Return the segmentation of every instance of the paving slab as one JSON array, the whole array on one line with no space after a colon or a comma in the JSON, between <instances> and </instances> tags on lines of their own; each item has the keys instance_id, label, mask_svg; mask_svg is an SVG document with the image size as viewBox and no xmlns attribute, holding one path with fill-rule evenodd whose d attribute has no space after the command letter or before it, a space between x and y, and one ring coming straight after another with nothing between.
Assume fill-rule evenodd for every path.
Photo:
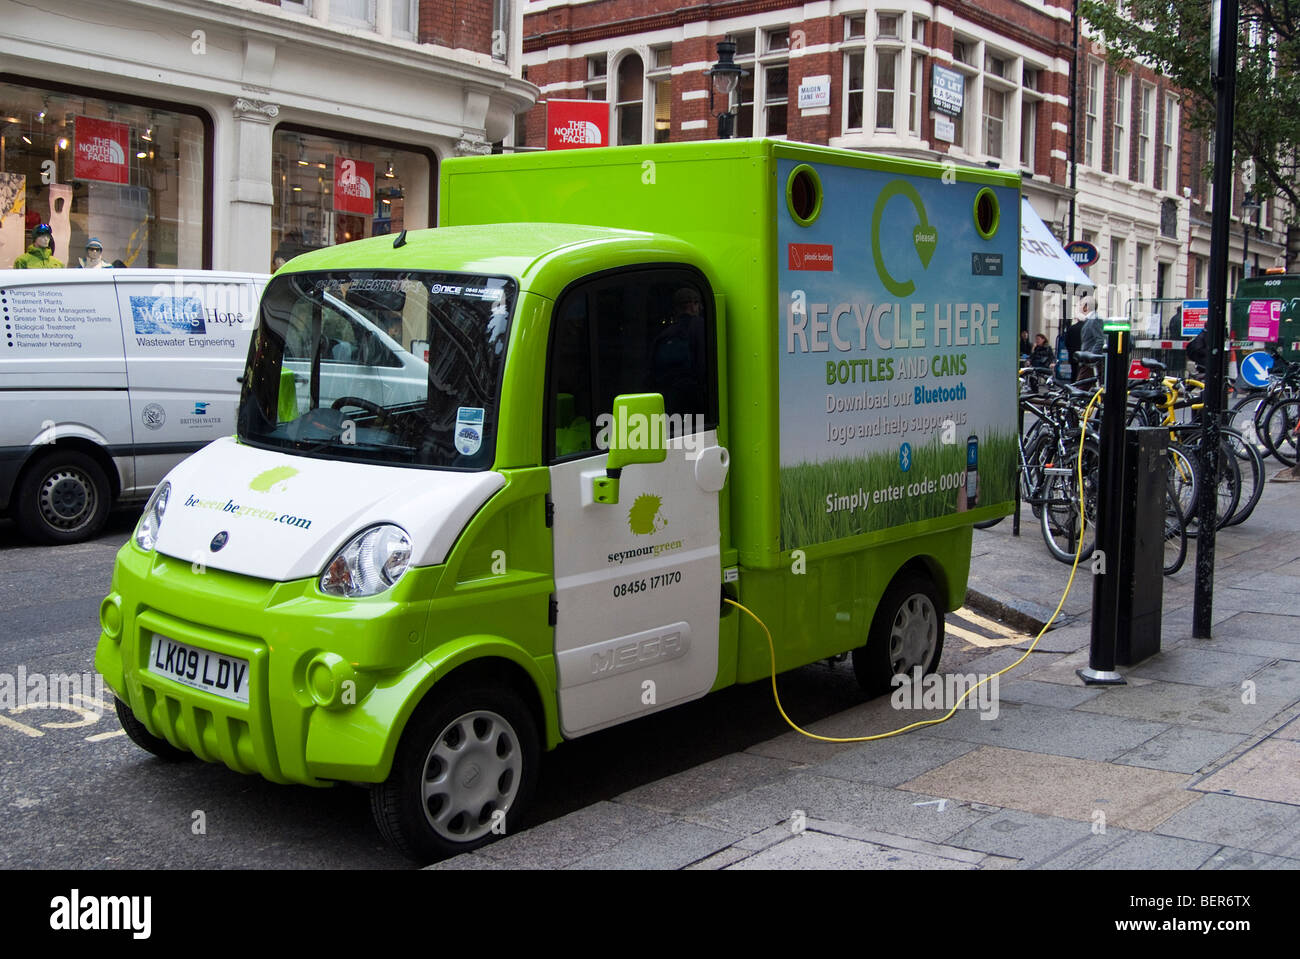
<instances>
[{"instance_id":1,"label":"paving slab","mask_svg":"<svg viewBox=\"0 0 1300 959\"><path fill-rule=\"evenodd\" d=\"M920 731L902 736L859 745L813 767L811 771L819 775L884 786L895 786L975 748L975 744L925 736Z\"/></svg>"},{"instance_id":2,"label":"paving slab","mask_svg":"<svg viewBox=\"0 0 1300 959\"><path fill-rule=\"evenodd\" d=\"M951 837L948 841L950 845L988 852L1017 860L1023 867L1032 868L1065 850L1083 843L1109 845L1115 843L1128 830L1110 829L1104 834L1095 834L1091 823L1005 808Z\"/></svg>"},{"instance_id":3,"label":"paving slab","mask_svg":"<svg viewBox=\"0 0 1300 959\"><path fill-rule=\"evenodd\" d=\"M1042 863L1042 868L1056 870L1070 869L1121 870L1194 870L1199 868L1221 848L1216 844L1149 833L1125 831L1115 843L1078 843Z\"/></svg>"},{"instance_id":4,"label":"paving slab","mask_svg":"<svg viewBox=\"0 0 1300 959\"><path fill-rule=\"evenodd\" d=\"M1244 655L1261 657L1271 660L1275 659L1300 661L1300 642L1289 642L1278 639L1256 639L1237 636L1223 639L1202 640L1205 649L1218 652L1230 652Z\"/></svg>"},{"instance_id":5,"label":"paving slab","mask_svg":"<svg viewBox=\"0 0 1300 959\"><path fill-rule=\"evenodd\" d=\"M720 831L693 823L676 821L640 833L615 843L602 851L584 856L568 866L574 869L681 869L725 849L742 837L738 834Z\"/></svg>"},{"instance_id":6,"label":"paving slab","mask_svg":"<svg viewBox=\"0 0 1300 959\"><path fill-rule=\"evenodd\" d=\"M943 844L884 833L852 824L813 819L806 824L809 830L916 853L942 857L976 865L986 857L984 853L948 844Z\"/></svg>"},{"instance_id":7,"label":"paving slab","mask_svg":"<svg viewBox=\"0 0 1300 959\"><path fill-rule=\"evenodd\" d=\"M734 846L730 846L704 859L691 864L685 868L689 871L720 870L753 854L752 852Z\"/></svg>"},{"instance_id":8,"label":"paving slab","mask_svg":"<svg viewBox=\"0 0 1300 959\"><path fill-rule=\"evenodd\" d=\"M820 721L811 723L804 727L808 731L822 736L847 738L875 735L892 731L921 720L941 718L947 710L900 710L893 707L889 695L884 695ZM856 748L863 743L825 743L811 739L794 730L785 733L750 747L745 752L807 766L815 766L827 761L840 753Z\"/></svg>"},{"instance_id":9,"label":"paving slab","mask_svg":"<svg viewBox=\"0 0 1300 959\"><path fill-rule=\"evenodd\" d=\"M1245 741L1246 737L1236 733L1220 733L1209 730L1175 726L1115 759L1116 763L1191 774L1204 768Z\"/></svg>"},{"instance_id":10,"label":"paving slab","mask_svg":"<svg viewBox=\"0 0 1300 959\"><path fill-rule=\"evenodd\" d=\"M1280 574L1276 572L1263 572L1256 570L1243 570L1223 578L1224 585L1231 588L1267 592L1293 593L1297 586L1297 577ZM1218 583L1216 576L1216 588Z\"/></svg>"},{"instance_id":11,"label":"paving slab","mask_svg":"<svg viewBox=\"0 0 1300 959\"><path fill-rule=\"evenodd\" d=\"M1295 843L1300 826L1300 806L1221 794L1200 795L1194 803L1165 820L1154 830L1161 834L1221 844L1260 853L1283 855Z\"/></svg>"},{"instance_id":12,"label":"paving slab","mask_svg":"<svg viewBox=\"0 0 1300 959\"><path fill-rule=\"evenodd\" d=\"M988 815L950 801L939 803L940 796L918 795L916 791L903 791L801 772L780 783L756 788L720 801L688 814L690 820L726 831L753 833L773 825L788 824L798 811L806 818L850 823L886 833L939 842Z\"/></svg>"},{"instance_id":13,"label":"paving slab","mask_svg":"<svg viewBox=\"0 0 1300 959\"><path fill-rule=\"evenodd\" d=\"M1028 679L1022 679L1001 684L1000 695L1003 701L1017 702L1063 709L1070 709L1101 694L1101 688L1081 685L1074 687Z\"/></svg>"},{"instance_id":14,"label":"paving slab","mask_svg":"<svg viewBox=\"0 0 1300 959\"><path fill-rule=\"evenodd\" d=\"M466 871L505 870L511 868L505 864L474 852L456 856L424 868L430 871Z\"/></svg>"},{"instance_id":15,"label":"paving slab","mask_svg":"<svg viewBox=\"0 0 1300 959\"><path fill-rule=\"evenodd\" d=\"M1037 752L1087 759L1112 759L1154 737L1168 727L1164 724L1083 713L1073 709L1061 709L1024 703L1002 702L996 719L985 720L978 713L960 712L947 723L927 729L927 735L1018 749L1031 748Z\"/></svg>"},{"instance_id":16,"label":"paving slab","mask_svg":"<svg viewBox=\"0 0 1300 959\"><path fill-rule=\"evenodd\" d=\"M1219 792L1300 806L1300 742L1270 739L1262 742L1197 784L1194 788L1206 792Z\"/></svg>"},{"instance_id":17,"label":"paving slab","mask_svg":"<svg viewBox=\"0 0 1300 959\"><path fill-rule=\"evenodd\" d=\"M1228 847L1223 847L1198 868L1202 870L1300 870L1300 859L1295 859Z\"/></svg>"},{"instance_id":18,"label":"paving slab","mask_svg":"<svg viewBox=\"0 0 1300 959\"><path fill-rule=\"evenodd\" d=\"M1292 719L1273 734L1274 737L1291 741L1300 741L1300 717Z\"/></svg>"},{"instance_id":19,"label":"paving slab","mask_svg":"<svg viewBox=\"0 0 1300 959\"><path fill-rule=\"evenodd\" d=\"M1288 704L1288 696L1257 688L1256 702L1252 704L1243 703L1241 688L1215 688L1159 681L1155 681L1143 686L1130 685L1104 688L1103 695L1077 706L1075 712L1094 712L1124 719L1133 719L1226 732L1248 733Z\"/></svg>"},{"instance_id":20,"label":"paving slab","mask_svg":"<svg viewBox=\"0 0 1300 959\"><path fill-rule=\"evenodd\" d=\"M678 812L708 803L730 793L777 779L796 767L791 762L746 752L727 755L665 778L650 782L615 797L617 801L666 812Z\"/></svg>"},{"instance_id":21,"label":"paving slab","mask_svg":"<svg viewBox=\"0 0 1300 959\"><path fill-rule=\"evenodd\" d=\"M541 825L504 838L479 850L477 854L485 856L512 868L521 869L562 868L634 835L673 822L668 815L621 803L602 801Z\"/></svg>"},{"instance_id":22,"label":"paving slab","mask_svg":"<svg viewBox=\"0 0 1300 959\"><path fill-rule=\"evenodd\" d=\"M851 869L858 870L902 869L953 870L975 870L975 864L935 856L895 849L871 843L808 831L788 841L769 848L725 868L729 870Z\"/></svg>"},{"instance_id":23,"label":"paving slab","mask_svg":"<svg viewBox=\"0 0 1300 959\"><path fill-rule=\"evenodd\" d=\"M1195 685L1215 687L1238 684L1269 663L1270 659L1187 646L1181 646L1171 650L1164 650L1133 667L1125 674Z\"/></svg>"},{"instance_id":24,"label":"paving slab","mask_svg":"<svg viewBox=\"0 0 1300 959\"><path fill-rule=\"evenodd\" d=\"M1187 778L1181 774L1068 757L990 747L978 749L901 785L902 789L1087 822L1103 823L1107 828L1152 829L1173 814L1196 801L1197 794L1184 790Z\"/></svg>"}]
</instances>

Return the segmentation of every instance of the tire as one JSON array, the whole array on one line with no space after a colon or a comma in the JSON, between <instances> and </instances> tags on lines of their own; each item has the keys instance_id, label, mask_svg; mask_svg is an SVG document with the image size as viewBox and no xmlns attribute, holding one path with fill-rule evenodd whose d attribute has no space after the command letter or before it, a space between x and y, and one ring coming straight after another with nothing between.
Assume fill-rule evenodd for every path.
<instances>
[{"instance_id":1,"label":"tire","mask_svg":"<svg viewBox=\"0 0 1300 959\"><path fill-rule=\"evenodd\" d=\"M1225 425L1239 432L1248 444L1252 446L1261 457L1273 455L1260 434L1260 419L1259 414L1266 401L1266 393L1258 392L1244 397L1236 402L1225 419Z\"/></svg>"},{"instance_id":2,"label":"tire","mask_svg":"<svg viewBox=\"0 0 1300 959\"><path fill-rule=\"evenodd\" d=\"M1040 431L1031 436L1025 444L1024 467L1020 477L1022 502L1028 503L1035 518L1041 517L1044 482L1043 467L1051 457L1055 448L1055 439L1044 431Z\"/></svg>"},{"instance_id":3,"label":"tire","mask_svg":"<svg viewBox=\"0 0 1300 959\"><path fill-rule=\"evenodd\" d=\"M975 523L972 526L976 529L989 529L999 524L1004 517L998 517L996 518Z\"/></svg>"},{"instance_id":4,"label":"tire","mask_svg":"<svg viewBox=\"0 0 1300 959\"><path fill-rule=\"evenodd\" d=\"M1238 525L1248 519L1261 498L1265 480L1263 459L1254 446L1235 430L1225 430L1223 434L1225 447L1236 456L1241 475L1241 485L1238 505L1232 516L1222 525L1227 526Z\"/></svg>"},{"instance_id":5,"label":"tire","mask_svg":"<svg viewBox=\"0 0 1300 959\"><path fill-rule=\"evenodd\" d=\"M26 537L39 543L60 544L80 542L95 536L106 523L111 497L111 489L105 472L91 456L75 450L56 448L37 457L26 469L18 485L14 514L16 524Z\"/></svg>"},{"instance_id":6,"label":"tire","mask_svg":"<svg viewBox=\"0 0 1300 959\"><path fill-rule=\"evenodd\" d=\"M893 677L900 673L911 677L914 669L919 666L923 675L935 672L942 654L945 622L937 588L929 576L914 570L895 577L887 589L873 617L866 644L854 650L852 658L855 675L862 689L872 697L891 690Z\"/></svg>"},{"instance_id":7,"label":"tire","mask_svg":"<svg viewBox=\"0 0 1300 959\"><path fill-rule=\"evenodd\" d=\"M1218 478L1214 488L1215 504L1216 529L1222 528L1235 512L1239 501L1241 488L1241 471L1237 458L1224 443L1220 448L1218 460ZM1197 537L1199 530L1199 523L1195 513L1199 511L1199 505L1193 515L1186 523L1188 537ZM1193 455L1199 456L1199 450L1192 450Z\"/></svg>"},{"instance_id":8,"label":"tire","mask_svg":"<svg viewBox=\"0 0 1300 959\"><path fill-rule=\"evenodd\" d=\"M1165 575L1172 575L1178 572L1184 564L1187 550L1187 533L1172 480L1168 478L1166 484L1164 531L1163 571Z\"/></svg>"},{"instance_id":9,"label":"tire","mask_svg":"<svg viewBox=\"0 0 1300 959\"><path fill-rule=\"evenodd\" d=\"M129 706L115 696L115 709L119 720L129 739L138 746L162 760L168 762L179 762L193 759L193 754L185 750L179 749L164 739L154 736L134 714Z\"/></svg>"},{"instance_id":10,"label":"tire","mask_svg":"<svg viewBox=\"0 0 1300 959\"><path fill-rule=\"evenodd\" d=\"M1199 468L1193 452L1179 444L1170 442L1168 449L1169 472L1182 513L1185 525L1194 519L1199 488Z\"/></svg>"},{"instance_id":11,"label":"tire","mask_svg":"<svg viewBox=\"0 0 1300 959\"><path fill-rule=\"evenodd\" d=\"M1083 526L1081 531L1078 483L1075 472L1078 468L1077 452L1069 457L1070 475L1052 474L1048 476L1040 519L1041 531L1049 551L1054 558L1066 564L1074 564L1077 551L1080 563L1092 556L1096 540L1098 489L1100 466L1100 454L1095 444L1089 441L1085 446L1082 466L1084 495Z\"/></svg>"},{"instance_id":12,"label":"tire","mask_svg":"<svg viewBox=\"0 0 1300 959\"><path fill-rule=\"evenodd\" d=\"M535 787L540 756L538 728L529 707L509 687L476 685L444 692L436 689L414 714L401 738L389 779L371 788L371 810L380 833L407 858L423 863L477 849L508 831L517 831Z\"/></svg>"},{"instance_id":13,"label":"tire","mask_svg":"<svg viewBox=\"0 0 1300 959\"><path fill-rule=\"evenodd\" d=\"M1300 444L1300 437L1296 434L1300 426L1300 398L1294 397L1280 401L1268 410L1262 425L1262 437L1274 456L1284 465L1294 467L1297 462L1297 449Z\"/></svg>"}]
</instances>

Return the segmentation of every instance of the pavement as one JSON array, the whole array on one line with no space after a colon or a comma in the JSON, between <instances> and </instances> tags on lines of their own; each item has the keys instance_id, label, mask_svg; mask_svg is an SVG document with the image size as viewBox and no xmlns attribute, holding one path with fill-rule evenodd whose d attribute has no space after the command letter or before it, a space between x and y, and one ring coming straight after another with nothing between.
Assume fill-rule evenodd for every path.
<instances>
[{"instance_id":1,"label":"pavement","mask_svg":"<svg viewBox=\"0 0 1300 959\"><path fill-rule=\"evenodd\" d=\"M1164 580L1161 651L1136 665L1120 668L1125 685L1085 686L1074 670L1088 665L1093 577L1081 568L1059 617L1020 666L980 688L949 721L887 739L857 744L825 744L792 731L555 818L430 869L1141 869L1145 870L1296 869L1300 863L1300 485L1278 475L1247 523L1218 532L1211 640L1192 638L1195 540L1182 571ZM1009 519L975 535L967 607L951 616L941 673L949 684L996 672L1019 658L1056 607L1070 570L1050 557L1028 509L1018 538ZM872 735L945 714L943 709L897 708L886 695L808 724L809 732L840 737Z\"/></svg>"}]
</instances>

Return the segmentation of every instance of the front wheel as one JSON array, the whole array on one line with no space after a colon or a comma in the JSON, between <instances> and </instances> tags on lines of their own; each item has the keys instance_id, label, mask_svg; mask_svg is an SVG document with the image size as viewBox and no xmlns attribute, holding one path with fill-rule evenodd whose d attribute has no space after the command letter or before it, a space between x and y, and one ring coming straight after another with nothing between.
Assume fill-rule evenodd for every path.
<instances>
[{"instance_id":1,"label":"front wheel","mask_svg":"<svg viewBox=\"0 0 1300 959\"><path fill-rule=\"evenodd\" d=\"M415 713L401 739L389 778L371 789L372 814L382 835L408 858L421 863L474 850L517 828L535 786L540 753L537 725L527 705L509 688L476 686L457 690L438 701L438 691Z\"/></svg>"},{"instance_id":2,"label":"front wheel","mask_svg":"<svg viewBox=\"0 0 1300 959\"><path fill-rule=\"evenodd\" d=\"M1294 467L1297 462L1298 447L1300 447L1300 398L1293 397L1276 403L1268 410L1262 425L1262 439L1276 458L1284 465Z\"/></svg>"},{"instance_id":3,"label":"front wheel","mask_svg":"<svg viewBox=\"0 0 1300 959\"><path fill-rule=\"evenodd\" d=\"M918 667L923 675L936 671L942 653L945 622L937 588L929 577L918 572L910 572L895 579L886 591L873 617L866 645L853 650L853 665L856 678L865 692L874 696L889 691L896 675L911 676Z\"/></svg>"}]
</instances>

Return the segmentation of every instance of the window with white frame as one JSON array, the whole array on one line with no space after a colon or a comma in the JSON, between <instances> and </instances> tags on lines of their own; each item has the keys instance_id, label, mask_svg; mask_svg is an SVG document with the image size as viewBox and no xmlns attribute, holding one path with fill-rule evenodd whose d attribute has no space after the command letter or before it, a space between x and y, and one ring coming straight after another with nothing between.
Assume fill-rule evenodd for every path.
<instances>
[{"instance_id":1,"label":"window with white frame","mask_svg":"<svg viewBox=\"0 0 1300 959\"><path fill-rule=\"evenodd\" d=\"M653 142L657 143L668 142L671 135L672 115L671 73L672 59L671 44L650 49L649 69L647 73L648 86L652 104Z\"/></svg>"},{"instance_id":2,"label":"window with white frame","mask_svg":"<svg viewBox=\"0 0 1300 959\"><path fill-rule=\"evenodd\" d=\"M1155 86L1143 83L1140 90L1138 136L1138 181L1148 186L1152 185L1153 169L1153 129L1155 121Z\"/></svg>"},{"instance_id":3,"label":"window with white frame","mask_svg":"<svg viewBox=\"0 0 1300 959\"><path fill-rule=\"evenodd\" d=\"M617 99L615 103L616 145L639 144L643 142L642 118L644 77L644 68L640 55L629 53L620 58L617 70Z\"/></svg>"},{"instance_id":4,"label":"window with white frame","mask_svg":"<svg viewBox=\"0 0 1300 959\"><path fill-rule=\"evenodd\" d=\"M866 34L866 14L854 14L845 17L845 24L844 40L864 39Z\"/></svg>"},{"instance_id":5,"label":"window with white frame","mask_svg":"<svg viewBox=\"0 0 1300 959\"><path fill-rule=\"evenodd\" d=\"M1164 108L1161 175L1161 188L1166 192L1174 192L1177 186L1177 173L1176 166L1178 153L1177 146L1179 107L1177 98L1172 95L1166 95Z\"/></svg>"},{"instance_id":6,"label":"window with white frame","mask_svg":"<svg viewBox=\"0 0 1300 959\"><path fill-rule=\"evenodd\" d=\"M1020 146L1020 166L1022 170L1031 173L1035 172L1036 154L1036 141L1038 110L1038 102L1025 96L1022 100L1021 113Z\"/></svg>"},{"instance_id":7,"label":"window with white frame","mask_svg":"<svg viewBox=\"0 0 1300 959\"><path fill-rule=\"evenodd\" d=\"M1116 175L1127 177L1129 170L1129 145L1126 133L1129 108L1129 78L1127 74L1117 73L1115 79L1114 112L1112 126L1111 172Z\"/></svg>"},{"instance_id":8,"label":"window with white frame","mask_svg":"<svg viewBox=\"0 0 1300 959\"><path fill-rule=\"evenodd\" d=\"M925 43L925 28L928 21L923 17L913 14L911 24L911 38L914 43L924 45Z\"/></svg>"},{"instance_id":9,"label":"window with white frame","mask_svg":"<svg viewBox=\"0 0 1300 959\"><path fill-rule=\"evenodd\" d=\"M391 11L391 33L393 37L405 39L413 39L416 34L416 28L418 24L418 0L392 0Z\"/></svg>"},{"instance_id":10,"label":"window with white frame","mask_svg":"<svg viewBox=\"0 0 1300 959\"><path fill-rule=\"evenodd\" d=\"M865 53L859 49L845 54L845 107L844 130L849 131L859 131L863 128L864 110L864 93Z\"/></svg>"},{"instance_id":11,"label":"window with white frame","mask_svg":"<svg viewBox=\"0 0 1300 959\"><path fill-rule=\"evenodd\" d=\"M373 28L376 21L376 0L331 0L329 7L329 17L331 22L343 25L363 26Z\"/></svg>"},{"instance_id":12,"label":"window with white frame","mask_svg":"<svg viewBox=\"0 0 1300 959\"><path fill-rule=\"evenodd\" d=\"M1118 285L1122 278L1121 269L1124 252L1124 241L1120 239L1112 239L1110 245L1109 276L1109 283L1112 289Z\"/></svg>"},{"instance_id":13,"label":"window with white frame","mask_svg":"<svg viewBox=\"0 0 1300 959\"><path fill-rule=\"evenodd\" d=\"M1204 258L1197 256L1192 256L1192 298L1200 299L1205 297L1205 262Z\"/></svg>"},{"instance_id":14,"label":"window with white frame","mask_svg":"<svg viewBox=\"0 0 1300 959\"><path fill-rule=\"evenodd\" d=\"M786 26L743 32L733 36L737 46L735 59L748 72L740 78L737 90L736 121L735 133L737 137L782 137L786 135L788 121L790 28Z\"/></svg>"},{"instance_id":15,"label":"window with white frame","mask_svg":"<svg viewBox=\"0 0 1300 959\"><path fill-rule=\"evenodd\" d=\"M508 59L509 35L511 23L511 0L493 0L493 32L491 40L491 55L495 61L504 62ZM395 5L404 2L404 0L394 0Z\"/></svg>"},{"instance_id":16,"label":"window with white frame","mask_svg":"<svg viewBox=\"0 0 1300 959\"><path fill-rule=\"evenodd\" d=\"M1140 244L1136 246L1135 279L1136 287L1134 296L1140 300L1144 297L1145 276L1150 249L1147 245Z\"/></svg>"},{"instance_id":17,"label":"window with white frame","mask_svg":"<svg viewBox=\"0 0 1300 959\"><path fill-rule=\"evenodd\" d=\"M876 66L875 129L893 131L895 127L895 117L897 73L899 54L898 50L878 47L876 51Z\"/></svg>"},{"instance_id":18,"label":"window with white frame","mask_svg":"<svg viewBox=\"0 0 1300 959\"><path fill-rule=\"evenodd\" d=\"M910 134L920 136L923 110L924 47L914 38L924 35L924 20L919 20L919 29L904 11L876 11L872 14L849 14L844 19L844 69L842 130L847 133L873 130L885 133L897 133L905 126ZM874 90L874 96L867 97L867 89Z\"/></svg>"},{"instance_id":19,"label":"window with white frame","mask_svg":"<svg viewBox=\"0 0 1300 959\"><path fill-rule=\"evenodd\" d=\"M911 58L911 81L909 87L909 134L920 135L921 128L924 88L924 54L914 53Z\"/></svg>"},{"instance_id":20,"label":"window with white frame","mask_svg":"<svg viewBox=\"0 0 1300 959\"><path fill-rule=\"evenodd\" d=\"M1100 125L1102 94L1103 67L1100 61L1089 59L1088 63L1087 86L1085 107L1083 163L1087 166L1100 167L1098 156L1098 133Z\"/></svg>"},{"instance_id":21,"label":"window with white frame","mask_svg":"<svg viewBox=\"0 0 1300 959\"><path fill-rule=\"evenodd\" d=\"M587 76L587 81L584 86L586 99L591 100L608 100L607 93L608 81L607 77L608 63L608 54L603 53L595 55L591 55L586 58Z\"/></svg>"}]
</instances>

